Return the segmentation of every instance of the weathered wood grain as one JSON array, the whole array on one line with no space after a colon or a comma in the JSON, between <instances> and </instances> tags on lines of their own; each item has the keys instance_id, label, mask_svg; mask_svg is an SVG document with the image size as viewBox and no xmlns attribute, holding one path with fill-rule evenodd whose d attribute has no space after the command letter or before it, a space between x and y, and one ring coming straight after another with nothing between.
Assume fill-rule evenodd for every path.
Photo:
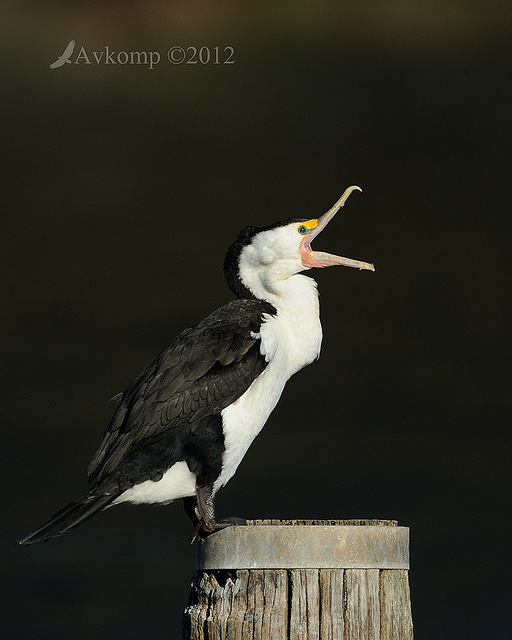
<instances>
[{"instance_id":1,"label":"weathered wood grain","mask_svg":"<svg viewBox=\"0 0 512 640\"><path fill-rule=\"evenodd\" d=\"M346 569L345 574L343 597L343 601L345 624L345 640L378 640L380 636L379 576L379 570Z\"/></svg>"},{"instance_id":2,"label":"weathered wood grain","mask_svg":"<svg viewBox=\"0 0 512 640\"><path fill-rule=\"evenodd\" d=\"M294 640L318 640L320 624L319 617L319 579L318 570L310 569L289 570L290 580L290 591L289 595L290 615L289 623L290 637Z\"/></svg>"},{"instance_id":3,"label":"weathered wood grain","mask_svg":"<svg viewBox=\"0 0 512 640\"><path fill-rule=\"evenodd\" d=\"M324 640L328 638L337 639L345 639L345 623L343 601L344 575L345 571L341 569L323 569L319 571L320 597L320 638Z\"/></svg>"},{"instance_id":4,"label":"weathered wood grain","mask_svg":"<svg viewBox=\"0 0 512 640\"><path fill-rule=\"evenodd\" d=\"M252 569L200 569L193 577L188 604L183 617L183 639L188 640L412 640L413 633L407 569L312 568ZM290 526L307 524L341 526L397 526L394 521L299 521L293 521ZM280 521L264 521L260 526L284 524Z\"/></svg>"},{"instance_id":5,"label":"weathered wood grain","mask_svg":"<svg viewBox=\"0 0 512 640\"><path fill-rule=\"evenodd\" d=\"M412 616L411 609L410 592L408 578L408 572L404 570L384 570L380 572L380 595L381 617L382 637L386 640L410 640L413 636Z\"/></svg>"}]
</instances>

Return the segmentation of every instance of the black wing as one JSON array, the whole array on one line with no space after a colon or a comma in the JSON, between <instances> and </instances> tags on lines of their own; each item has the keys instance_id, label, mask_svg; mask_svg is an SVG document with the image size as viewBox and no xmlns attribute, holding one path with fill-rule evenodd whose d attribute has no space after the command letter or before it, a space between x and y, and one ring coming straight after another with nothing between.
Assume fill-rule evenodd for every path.
<instances>
[{"instance_id":1,"label":"black wing","mask_svg":"<svg viewBox=\"0 0 512 640\"><path fill-rule=\"evenodd\" d=\"M260 352L260 340L252 335L258 333L265 313L275 315L276 311L272 305L263 301L246 299L232 301L177 336L166 349L149 364L122 395L121 402L108 426L101 444L90 463L88 472L90 481L99 480L109 474L128 456L168 435L170 431L188 427L193 431L199 432L205 423L204 418L218 413L241 396L264 369L267 363Z\"/></svg>"}]
</instances>

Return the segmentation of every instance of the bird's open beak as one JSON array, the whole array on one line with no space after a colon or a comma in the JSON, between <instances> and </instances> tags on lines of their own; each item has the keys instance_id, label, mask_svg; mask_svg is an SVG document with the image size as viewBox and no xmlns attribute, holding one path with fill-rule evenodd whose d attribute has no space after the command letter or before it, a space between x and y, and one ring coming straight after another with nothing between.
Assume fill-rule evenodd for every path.
<instances>
[{"instance_id":1,"label":"bird's open beak","mask_svg":"<svg viewBox=\"0 0 512 640\"><path fill-rule=\"evenodd\" d=\"M313 251L311 248L311 243L316 236L323 230L338 211L343 206L350 195L355 190L362 190L357 186L350 186L345 191L339 200L333 206L330 210L318 218L318 225L305 235L300 245L300 250L303 266L310 268L320 268L337 265L346 266L374 271L374 265L372 264L323 252Z\"/></svg>"}]
</instances>

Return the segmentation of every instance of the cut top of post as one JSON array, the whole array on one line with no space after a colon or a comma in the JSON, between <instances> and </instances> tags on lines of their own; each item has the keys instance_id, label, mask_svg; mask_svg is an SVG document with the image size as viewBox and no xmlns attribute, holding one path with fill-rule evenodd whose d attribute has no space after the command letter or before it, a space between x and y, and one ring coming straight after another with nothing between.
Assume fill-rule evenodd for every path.
<instances>
[{"instance_id":1,"label":"cut top of post","mask_svg":"<svg viewBox=\"0 0 512 640\"><path fill-rule=\"evenodd\" d=\"M409 528L397 526L397 521L375 520L294 520L290 521L268 520L249 521L245 526L230 526L209 536L202 542L196 544L196 570L221 569L285 569L308 568L387 569L409 569Z\"/></svg>"}]
</instances>

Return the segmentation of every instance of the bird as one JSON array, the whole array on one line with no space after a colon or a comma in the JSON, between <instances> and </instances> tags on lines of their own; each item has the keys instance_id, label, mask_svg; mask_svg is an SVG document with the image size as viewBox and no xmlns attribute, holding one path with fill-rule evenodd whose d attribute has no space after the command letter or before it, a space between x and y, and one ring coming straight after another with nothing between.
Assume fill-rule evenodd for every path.
<instances>
[{"instance_id":1,"label":"bird","mask_svg":"<svg viewBox=\"0 0 512 640\"><path fill-rule=\"evenodd\" d=\"M201 540L209 534L230 525L244 523L243 518L216 518L215 495L233 476L252 442L262 429L280 397L287 381L295 373L319 357L322 339L317 282L302 272L312 269L339 265L374 271L373 264L313 250L310 244L329 223L357 186L350 186L327 212L317 218L295 217L263 227L245 226L228 249L224 261L225 279L235 298L177 336L115 399L118 405L88 468L89 489L86 494L57 513L47 522L18 542L23 545L46 541L68 532L101 510L122 503L168 504L181 498L194 527L191 540Z\"/></svg>"},{"instance_id":2,"label":"bird","mask_svg":"<svg viewBox=\"0 0 512 640\"><path fill-rule=\"evenodd\" d=\"M67 63L69 64L71 63L70 58L74 50L75 44L75 40L70 40L64 51L62 55L57 58L57 60L49 65L49 69L55 69L60 67Z\"/></svg>"}]
</instances>

